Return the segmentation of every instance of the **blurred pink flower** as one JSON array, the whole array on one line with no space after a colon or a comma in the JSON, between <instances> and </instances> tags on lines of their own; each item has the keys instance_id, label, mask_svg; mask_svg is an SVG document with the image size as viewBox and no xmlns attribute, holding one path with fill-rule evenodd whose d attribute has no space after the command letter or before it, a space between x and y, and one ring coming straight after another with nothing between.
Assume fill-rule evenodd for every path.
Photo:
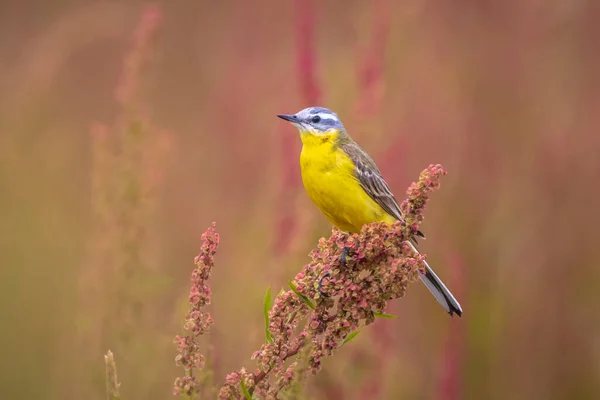
<instances>
[{"instance_id":1,"label":"blurred pink flower","mask_svg":"<svg viewBox=\"0 0 600 400\"><path fill-rule=\"evenodd\" d=\"M130 104L139 91L139 83L140 71L151 54L152 39L157 30L160 25L162 14L159 6L154 4L146 7L133 34L132 41L131 50L125 58L123 71L116 90L116 97L119 102L123 104Z\"/></svg>"}]
</instances>

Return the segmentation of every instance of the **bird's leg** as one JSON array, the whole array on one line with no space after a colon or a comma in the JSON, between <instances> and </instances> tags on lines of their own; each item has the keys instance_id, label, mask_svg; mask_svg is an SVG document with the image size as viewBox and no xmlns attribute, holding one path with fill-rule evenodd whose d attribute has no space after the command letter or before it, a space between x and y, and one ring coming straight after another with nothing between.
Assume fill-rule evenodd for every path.
<instances>
[{"instance_id":1,"label":"bird's leg","mask_svg":"<svg viewBox=\"0 0 600 400\"><path fill-rule=\"evenodd\" d=\"M341 265L346 265L346 259L349 254L349 249L348 247L344 247L342 250L342 251L340 258L340 262L343 264Z\"/></svg>"}]
</instances>

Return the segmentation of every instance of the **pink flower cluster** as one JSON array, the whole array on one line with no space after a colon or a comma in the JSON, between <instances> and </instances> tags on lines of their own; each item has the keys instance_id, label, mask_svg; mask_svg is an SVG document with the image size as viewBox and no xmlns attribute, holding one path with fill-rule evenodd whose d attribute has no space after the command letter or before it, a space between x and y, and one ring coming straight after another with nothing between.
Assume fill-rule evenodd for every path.
<instances>
[{"instance_id":1,"label":"pink flower cluster","mask_svg":"<svg viewBox=\"0 0 600 400\"><path fill-rule=\"evenodd\" d=\"M289 388L293 381L303 379L305 369L315 373L320 370L323 358L334 354L352 332L356 331L360 324L368 325L374 322L377 315L383 314L388 301L403 297L409 284L417 280L419 271L424 269L424 256L414 253L406 241L414 235L423 219L423 210L432 191L439 187L440 177L446 173L442 165L430 165L420 176L418 182L411 185L407 192L408 197L401 206L405 215L406 223L397 222L389 226L384 223L375 223L364 226L360 234L350 234L334 229L331 236L320 240L316 249L311 252L311 260L296 276L291 284L292 290L282 292L276 297L274 305L269 313L269 330L271 338L251 357L257 361L258 368L253 374L243 370L229 375L219 394L221 400L238 398L242 395L240 382L243 377L248 392L262 398L276 398ZM297 354L308 345L305 359L285 367L285 361ZM300 368L303 360L307 368Z\"/></svg>"},{"instance_id":2,"label":"pink flower cluster","mask_svg":"<svg viewBox=\"0 0 600 400\"><path fill-rule=\"evenodd\" d=\"M202 236L202 243L199 255L196 256L194 261L197 267L191 274L191 285L189 297L190 309L185 316L184 330L191 332L190 335L181 336L177 335L174 340L178 350L175 360L177 365L184 368L184 376L176 378L174 385L174 394L184 394L189 396L199 391L199 386L193 373L194 369L202 369L204 365L204 356L200 353L197 338L206 333L214 321L209 313L203 309L211 300L211 290L208 282L214 263L214 257L219 244L219 235L215 229L215 223L213 223Z\"/></svg>"},{"instance_id":3,"label":"pink flower cluster","mask_svg":"<svg viewBox=\"0 0 600 400\"><path fill-rule=\"evenodd\" d=\"M360 234L349 235L334 229L330 238L321 240L318 247L312 254L313 261L306 266L302 278L296 277L297 291L317 302L315 312L311 314L308 326L312 344L309 360L310 369L315 373L320 369L322 357L333 355L350 333L357 329L361 321L368 325L374 322L376 313L383 314L388 301L403 296L409 284L417 280L419 268L424 268L421 255L413 255L406 242L409 228L403 226L399 221L390 226L383 223L376 223L364 226ZM320 293L315 284L325 273L330 277L325 280ZM341 261L343 248L347 249L346 262Z\"/></svg>"},{"instance_id":4,"label":"pink flower cluster","mask_svg":"<svg viewBox=\"0 0 600 400\"><path fill-rule=\"evenodd\" d=\"M444 167L439 164L430 164L428 168L422 171L417 182L413 182L406 191L407 198L402 202L400 206L406 222L412 229L413 234L417 232L417 227L424 219L423 213L425 204L428 199L429 193L440 188L440 178L447 173Z\"/></svg>"}]
</instances>

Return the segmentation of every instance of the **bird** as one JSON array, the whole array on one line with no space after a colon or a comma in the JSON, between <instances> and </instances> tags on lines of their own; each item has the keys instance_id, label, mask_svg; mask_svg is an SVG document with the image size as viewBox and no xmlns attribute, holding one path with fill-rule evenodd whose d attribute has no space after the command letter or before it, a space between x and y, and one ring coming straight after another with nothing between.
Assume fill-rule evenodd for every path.
<instances>
[{"instance_id":1,"label":"bird","mask_svg":"<svg viewBox=\"0 0 600 400\"><path fill-rule=\"evenodd\" d=\"M300 158L301 176L304 187L311 200L330 222L339 229L351 233L358 233L365 224L376 222L384 222L390 224L397 220L404 221L403 216L397 201L372 158L351 138L337 114L326 108L314 106L306 108L294 114L277 114L278 117L293 124L299 132L302 143ZM425 272L419 273L419 277L436 299L450 315L456 314L462 316L462 309L459 303L426 261ZM418 253L415 237L408 242L414 252ZM416 232L416 236L425 237L421 232Z\"/></svg>"}]
</instances>

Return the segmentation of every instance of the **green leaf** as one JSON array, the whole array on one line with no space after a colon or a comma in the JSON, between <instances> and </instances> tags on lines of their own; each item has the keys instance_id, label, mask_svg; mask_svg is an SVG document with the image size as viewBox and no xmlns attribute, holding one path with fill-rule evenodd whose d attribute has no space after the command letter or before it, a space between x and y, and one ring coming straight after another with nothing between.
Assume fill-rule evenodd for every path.
<instances>
[{"instance_id":1,"label":"green leaf","mask_svg":"<svg viewBox=\"0 0 600 400\"><path fill-rule=\"evenodd\" d=\"M290 281L288 284L290 288L296 295L300 297L307 306L314 310L315 309L315 305L304 295L298 292L295 285Z\"/></svg>"},{"instance_id":2,"label":"green leaf","mask_svg":"<svg viewBox=\"0 0 600 400\"><path fill-rule=\"evenodd\" d=\"M269 312L271 305L271 289L272 288L268 287L264 300L264 310L265 328L266 342L269 343L273 343L273 340L272 335L269 329L270 324L269 317Z\"/></svg>"},{"instance_id":3,"label":"green leaf","mask_svg":"<svg viewBox=\"0 0 600 400\"><path fill-rule=\"evenodd\" d=\"M340 346L345 344L352 340L353 339L358 335L360 331L358 330L352 332L345 338Z\"/></svg>"},{"instance_id":4,"label":"green leaf","mask_svg":"<svg viewBox=\"0 0 600 400\"><path fill-rule=\"evenodd\" d=\"M374 316L379 318L392 319L398 318L397 316L389 314L382 313L376 312L374 312Z\"/></svg>"},{"instance_id":5,"label":"green leaf","mask_svg":"<svg viewBox=\"0 0 600 400\"><path fill-rule=\"evenodd\" d=\"M249 392L245 385L243 376L241 380L240 379L240 384L242 392L243 393L246 400L252 400L252 396Z\"/></svg>"}]
</instances>

